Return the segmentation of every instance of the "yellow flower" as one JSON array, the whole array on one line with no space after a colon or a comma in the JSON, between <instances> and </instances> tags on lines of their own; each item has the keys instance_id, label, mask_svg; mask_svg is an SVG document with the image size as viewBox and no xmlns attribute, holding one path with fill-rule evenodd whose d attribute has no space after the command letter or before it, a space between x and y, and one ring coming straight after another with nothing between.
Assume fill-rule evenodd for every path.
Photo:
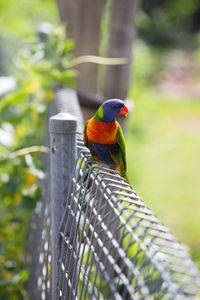
<instances>
[{"instance_id":1,"label":"yellow flower","mask_svg":"<svg viewBox=\"0 0 200 300\"><path fill-rule=\"evenodd\" d=\"M4 263L5 261L5 260L4 256L0 255L0 263Z\"/></svg>"},{"instance_id":2,"label":"yellow flower","mask_svg":"<svg viewBox=\"0 0 200 300\"><path fill-rule=\"evenodd\" d=\"M25 133L25 129L23 125L18 125L16 128L15 132L15 136L18 138L19 138L23 137Z\"/></svg>"},{"instance_id":3,"label":"yellow flower","mask_svg":"<svg viewBox=\"0 0 200 300\"><path fill-rule=\"evenodd\" d=\"M14 195L13 202L16 206L17 205L21 202L22 199L21 194L17 193Z\"/></svg>"},{"instance_id":4,"label":"yellow flower","mask_svg":"<svg viewBox=\"0 0 200 300\"><path fill-rule=\"evenodd\" d=\"M34 112L31 114L33 121L38 121L39 117L40 116L36 113Z\"/></svg>"},{"instance_id":5,"label":"yellow flower","mask_svg":"<svg viewBox=\"0 0 200 300\"><path fill-rule=\"evenodd\" d=\"M27 88L27 91L30 93L35 93L40 87L40 83L38 79L34 79L32 82L32 83L29 84Z\"/></svg>"},{"instance_id":6,"label":"yellow flower","mask_svg":"<svg viewBox=\"0 0 200 300\"><path fill-rule=\"evenodd\" d=\"M46 92L47 98L48 100L52 100L54 97L54 91L52 90L47 90L47 94Z\"/></svg>"},{"instance_id":7,"label":"yellow flower","mask_svg":"<svg viewBox=\"0 0 200 300\"><path fill-rule=\"evenodd\" d=\"M50 278L51 266L49 262L48 265L48 278Z\"/></svg>"},{"instance_id":8,"label":"yellow flower","mask_svg":"<svg viewBox=\"0 0 200 300\"><path fill-rule=\"evenodd\" d=\"M6 280L10 280L12 277L12 273L11 273L7 271L5 271L4 276Z\"/></svg>"},{"instance_id":9,"label":"yellow flower","mask_svg":"<svg viewBox=\"0 0 200 300\"><path fill-rule=\"evenodd\" d=\"M35 183L37 179L37 176L31 172L27 172L26 175L26 181L28 185L31 185Z\"/></svg>"}]
</instances>

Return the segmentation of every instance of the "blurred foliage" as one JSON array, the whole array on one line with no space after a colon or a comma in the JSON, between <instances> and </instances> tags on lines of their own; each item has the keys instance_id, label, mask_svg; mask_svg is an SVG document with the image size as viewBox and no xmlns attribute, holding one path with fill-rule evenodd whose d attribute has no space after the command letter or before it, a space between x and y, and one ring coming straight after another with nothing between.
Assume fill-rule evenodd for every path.
<instances>
[{"instance_id":1,"label":"blurred foliage","mask_svg":"<svg viewBox=\"0 0 200 300\"><path fill-rule=\"evenodd\" d=\"M31 41L37 29L38 24L42 22L49 22L55 25L59 24L58 23L58 16L56 4L56 1L52 0L42 0L44 1L36 0L27 1L25 0L18 0L17 2L13 0L6 1L0 0L0 38L1 46L4 46L1 50L3 57L4 73L13 75L13 69L15 68L14 59L13 59L20 48L23 48L23 44L28 42L29 40Z\"/></svg>"},{"instance_id":2,"label":"blurred foliage","mask_svg":"<svg viewBox=\"0 0 200 300\"><path fill-rule=\"evenodd\" d=\"M41 22L50 22L53 24L58 24L58 18L57 11L56 2L52 0L43 0L42 2L39 0L33 0L29 1L23 0L18 0L17 3L13 0L7 1L0 1L0 25L1 33L11 39L12 37L15 41L19 38L30 38L35 32L37 24Z\"/></svg>"},{"instance_id":3,"label":"blurred foliage","mask_svg":"<svg viewBox=\"0 0 200 300\"><path fill-rule=\"evenodd\" d=\"M195 44L194 37L194 33L198 32L200 28L200 4L198 0L185 0L181 1L177 0L142 0L142 9L139 13L138 20L139 34L149 43L154 46L159 47L168 48L174 46L184 46L190 47Z\"/></svg>"},{"instance_id":4,"label":"blurred foliage","mask_svg":"<svg viewBox=\"0 0 200 300\"><path fill-rule=\"evenodd\" d=\"M57 27L42 43L38 38L33 37L34 42L30 43L24 45L19 54L15 56L17 86L16 89L0 99L0 109L1 113L0 124L0 190L1 194L0 211L0 254L0 299L23 299L27 298L26 292L23 286L28 277L28 272L25 268L25 244L29 219L31 212L35 206L37 200L40 196L40 182L44 177L43 167L40 162L40 151L48 151L45 147L40 146L43 142L44 133L47 108L54 96L54 88L66 84L71 87L74 85L74 80L75 72L71 69L67 69L65 65L71 58L72 42L65 39L65 30L61 27Z\"/></svg>"},{"instance_id":5,"label":"blurred foliage","mask_svg":"<svg viewBox=\"0 0 200 300\"><path fill-rule=\"evenodd\" d=\"M17 299L26 297L26 292L22 284L28 279L28 273L24 268L25 255L24 251L29 218L31 213L35 206L37 201L40 196L40 187L38 179L41 181L44 177L43 169L38 152L47 152L47 148L37 145L42 145L43 141L47 108L54 97L54 90L64 85L69 87L74 88L74 79L76 72L71 68L86 61L90 61L98 63L121 63L117 58L109 59L102 59L98 57L90 56L84 56L73 59L72 54L73 44L71 40L66 40L65 28L61 26L55 27L49 35L43 36L43 41L34 36L30 39L32 42L26 43L14 58L16 71L14 75L17 80L17 85L16 89L0 99L0 109L1 113L0 124L0 174L0 185L2 200L0 207L0 212L1 216L0 223L1 230L0 235L1 239L0 246L1 254L0 277L3 279L0 282L0 299Z\"/></svg>"}]
</instances>

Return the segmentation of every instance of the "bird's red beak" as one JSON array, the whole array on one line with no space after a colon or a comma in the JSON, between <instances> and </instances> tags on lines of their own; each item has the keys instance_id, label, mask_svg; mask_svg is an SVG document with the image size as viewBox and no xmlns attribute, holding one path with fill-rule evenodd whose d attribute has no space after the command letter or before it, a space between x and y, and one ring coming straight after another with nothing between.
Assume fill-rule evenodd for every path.
<instances>
[{"instance_id":1,"label":"bird's red beak","mask_svg":"<svg viewBox=\"0 0 200 300\"><path fill-rule=\"evenodd\" d=\"M128 113L128 108L124 105L120 110L120 115L127 115Z\"/></svg>"}]
</instances>

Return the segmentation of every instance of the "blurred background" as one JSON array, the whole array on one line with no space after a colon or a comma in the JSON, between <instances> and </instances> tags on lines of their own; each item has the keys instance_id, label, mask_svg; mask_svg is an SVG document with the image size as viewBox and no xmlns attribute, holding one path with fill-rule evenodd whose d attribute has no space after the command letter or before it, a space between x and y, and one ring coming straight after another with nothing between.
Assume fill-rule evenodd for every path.
<instances>
[{"instance_id":1,"label":"blurred background","mask_svg":"<svg viewBox=\"0 0 200 300\"><path fill-rule=\"evenodd\" d=\"M133 26L134 32L128 50L131 54L129 61L129 74L128 79L124 77L125 85L129 83L128 90L119 96L131 99L133 107L129 115L126 127L128 177L137 193L156 215L172 232L180 241L188 246L192 258L200 268L200 60L200 3L196 0L144 0L136 3ZM64 85L101 96L110 97L104 81L104 66L99 66L97 78L92 83L83 85L79 78L83 77L87 79L84 72L93 72L87 64L76 67L72 64L74 56L86 54L98 54L102 56L116 56L105 49L109 39L111 1L105 1L97 14L100 24L99 30L100 48L98 53L89 53L83 42L86 38L81 30L78 35L73 33L73 27L68 24L66 40L66 29L60 20L65 22L65 18L62 14L64 1L44 0L18 0L0 1L0 192L1 196L0 207L0 299L27 299L26 284L29 275L25 263L29 221L32 211L37 208L37 202L41 194L41 182L44 177L44 169L40 160L41 153L48 150L42 146L45 129L47 110L54 96L54 89ZM86 7L89 15L93 10ZM84 20L79 19L79 28ZM108 70L107 79L112 78Z\"/></svg>"}]
</instances>

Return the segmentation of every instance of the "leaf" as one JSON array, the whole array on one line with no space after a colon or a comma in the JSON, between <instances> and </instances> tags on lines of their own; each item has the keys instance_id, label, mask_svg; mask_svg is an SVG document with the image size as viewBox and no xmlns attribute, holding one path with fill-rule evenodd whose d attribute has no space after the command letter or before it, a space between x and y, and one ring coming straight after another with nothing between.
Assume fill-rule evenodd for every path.
<instances>
[{"instance_id":1,"label":"leaf","mask_svg":"<svg viewBox=\"0 0 200 300\"><path fill-rule=\"evenodd\" d=\"M66 62L65 66L68 68L71 68L77 65L88 62L93 63L107 65L118 65L125 64L128 62L126 58L113 58L103 57L91 55L84 55L75 58L70 61Z\"/></svg>"},{"instance_id":2,"label":"leaf","mask_svg":"<svg viewBox=\"0 0 200 300\"><path fill-rule=\"evenodd\" d=\"M24 90L26 89L21 90L22 89L18 90L9 94L0 101L0 111L2 111L6 109L8 107L15 104L18 104L25 99L25 98L28 94L28 91Z\"/></svg>"},{"instance_id":3,"label":"leaf","mask_svg":"<svg viewBox=\"0 0 200 300\"><path fill-rule=\"evenodd\" d=\"M24 282L28 280L29 275L29 271L27 270L22 270L20 273L20 281Z\"/></svg>"},{"instance_id":4,"label":"leaf","mask_svg":"<svg viewBox=\"0 0 200 300\"><path fill-rule=\"evenodd\" d=\"M18 157L26 155L31 153L38 152L42 152L47 153L49 152L49 148L44 146L32 146L18 150L14 152L5 154L1 153L0 157L0 161L3 161L12 160Z\"/></svg>"},{"instance_id":5,"label":"leaf","mask_svg":"<svg viewBox=\"0 0 200 300\"><path fill-rule=\"evenodd\" d=\"M0 283L0 287L3 287L11 285L15 285L19 283L20 282L24 282L28 280L29 272L26 270L22 270L20 273L14 276L10 279L6 280L1 280Z\"/></svg>"}]
</instances>

